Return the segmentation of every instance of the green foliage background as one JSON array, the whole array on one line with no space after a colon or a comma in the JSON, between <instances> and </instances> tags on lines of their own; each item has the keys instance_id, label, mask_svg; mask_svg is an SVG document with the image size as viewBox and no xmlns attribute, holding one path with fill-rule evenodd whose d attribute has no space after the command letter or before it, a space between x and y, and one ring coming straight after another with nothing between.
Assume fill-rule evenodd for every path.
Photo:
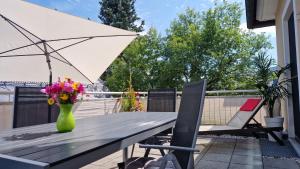
<instances>
[{"instance_id":1,"label":"green foliage background","mask_svg":"<svg viewBox=\"0 0 300 169\"><path fill-rule=\"evenodd\" d=\"M137 91L146 91L151 88L161 88L174 87L181 91L184 82L196 81L204 78L208 80L207 90L253 89L255 86L253 79L254 73L253 59L258 53L273 48L265 34L256 34L250 31L245 31L240 28L240 20L243 11L240 4L223 1L223 2L206 11L201 13L191 8L186 9L184 13L179 14L177 18L172 21L164 37L160 35L155 28L151 28L146 34L138 37L109 68L110 72L104 79L108 88L112 91L124 91L128 86L129 75L132 74L132 82L133 88ZM137 27L133 24L123 23L126 25L132 25L126 28L134 31ZM127 0L126 2L132 5L133 0ZM133 23L140 19L135 15L135 20ZM106 24L115 25L108 22ZM102 4L107 0L103 0Z\"/></svg>"}]
</instances>

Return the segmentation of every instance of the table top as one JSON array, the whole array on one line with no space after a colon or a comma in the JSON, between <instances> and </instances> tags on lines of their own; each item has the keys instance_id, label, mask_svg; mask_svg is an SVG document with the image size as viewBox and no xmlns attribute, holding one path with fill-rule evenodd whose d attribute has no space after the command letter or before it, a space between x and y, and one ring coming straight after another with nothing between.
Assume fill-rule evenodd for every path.
<instances>
[{"instance_id":1,"label":"table top","mask_svg":"<svg viewBox=\"0 0 300 169\"><path fill-rule=\"evenodd\" d=\"M76 127L72 132L66 133L58 133L56 130L55 123L46 124L28 127L19 128L0 132L0 154L45 163L54 166L67 161L73 158L78 158L82 155L98 151L97 158L101 158L158 133L173 126L177 117L177 113L173 112L126 112L115 114L85 118L76 120ZM86 163L97 159L93 157L95 159L86 160ZM77 165L84 165L83 163Z\"/></svg>"}]
</instances>

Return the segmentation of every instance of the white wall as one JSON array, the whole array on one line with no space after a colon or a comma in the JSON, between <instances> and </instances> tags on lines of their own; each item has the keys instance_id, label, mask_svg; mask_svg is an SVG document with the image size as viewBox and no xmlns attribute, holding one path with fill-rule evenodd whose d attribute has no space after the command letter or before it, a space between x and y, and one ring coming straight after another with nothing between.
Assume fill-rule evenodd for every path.
<instances>
[{"instance_id":1,"label":"white wall","mask_svg":"<svg viewBox=\"0 0 300 169\"><path fill-rule=\"evenodd\" d=\"M290 58L289 60L290 54L289 48L288 27L288 20L292 12L294 12L295 22L296 44L297 49L297 53L298 75L300 75L300 39L299 32L300 34L299 28L300 30L300 15L299 17L300 9L300 0L281 0L278 5L278 6L276 14L276 28L278 63L281 66L285 66L285 65L290 63ZM289 130L288 131L289 137L293 138L295 137L294 126L293 108L293 104L300 104L300 103L293 103L292 101L292 97L290 96L289 98L282 102L282 114L285 118L285 120L284 127ZM290 78L290 73L287 73L285 77ZM300 85L300 78L298 78L298 84ZM291 87L289 84L288 87L291 92ZM300 92L298 96L300 97ZM299 87L300 90L300 86Z\"/></svg>"}]
</instances>

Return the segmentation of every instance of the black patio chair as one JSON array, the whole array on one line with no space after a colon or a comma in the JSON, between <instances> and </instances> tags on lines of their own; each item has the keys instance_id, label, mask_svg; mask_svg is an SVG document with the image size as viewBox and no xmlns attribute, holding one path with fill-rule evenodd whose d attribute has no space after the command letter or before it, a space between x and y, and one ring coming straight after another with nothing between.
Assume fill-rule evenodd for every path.
<instances>
[{"instance_id":1,"label":"black patio chair","mask_svg":"<svg viewBox=\"0 0 300 169\"><path fill-rule=\"evenodd\" d=\"M206 88L206 81L202 80L201 82L188 84L184 85L182 96L179 110L177 118L171 139L170 146L166 145L140 145L141 148L149 148L163 150L169 150L169 154L173 154L180 165L182 169L193 169L194 167L193 153L199 150L195 149L197 137L197 135L201 121L202 114ZM132 158L126 162L124 168L129 169L134 169L143 167L148 162L154 158L144 157L138 158ZM156 161L151 161L148 165L152 165Z\"/></svg>"},{"instance_id":2,"label":"black patio chair","mask_svg":"<svg viewBox=\"0 0 300 169\"><path fill-rule=\"evenodd\" d=\"M47 95L41 92L42 87L15 87L14 105L13 124L13 128L15 128L35 125L48 123L55 122L58 116L59 112L59 108L57 105L49 106L47 101L48 99Z\"/></svg>"},{"instance_id":3,"label":"black patio chair","mask_svg":"<svg viewBox=\"0 0 300 169\"><path fill-rule=\"evenodd\" d=\"M168 89L152 89L148 91L147 106L147 112L175 112L176 110L176 89L174 88L170 88ZM165 143L165 139L160 139L160 137L168 136L168 135L172 133L172 128L159 133L159 134L141 142L139 143L143 144L148 143L157 144L161 144ZM144 155L146 157L148 156L151 150L150 148L147 148ZM133 156L135 145L133 145L131 155L132 158ZM162 155L164 155L162 151Z\"/></svg>"}]
</instances>

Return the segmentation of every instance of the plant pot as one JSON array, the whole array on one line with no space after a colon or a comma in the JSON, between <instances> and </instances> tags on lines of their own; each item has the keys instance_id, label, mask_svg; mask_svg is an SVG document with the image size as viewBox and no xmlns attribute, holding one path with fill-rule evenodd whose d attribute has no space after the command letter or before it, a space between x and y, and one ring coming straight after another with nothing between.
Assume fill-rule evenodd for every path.
<instances>
[{"instance_id":1,"label":"plant pot","mask_svg":"<svg viewBox=\"0 0 300 169\"><path fill-rule=\"evenodd\" d=\"M62 133L67 132L71 132L75 127L75 121L72 110L73 104L61 104L60 107L60 113L57 120L56 125L58 132Z\"/></svg>"},{"instance_id":2,"label":"plant pot","mask_svg":"<svg viewBox=\"0 0 300 169\"><path fill-rule=\"evenodd\" d=\"M265 117L266 127L283 127L284 118L282 117ZM282 137L282 132L275 132L273 133L281 139ZM273 141L274 142L276 141L272 136L268 134L268 137L269 141Z\"/></svg>"}]
</instances>

